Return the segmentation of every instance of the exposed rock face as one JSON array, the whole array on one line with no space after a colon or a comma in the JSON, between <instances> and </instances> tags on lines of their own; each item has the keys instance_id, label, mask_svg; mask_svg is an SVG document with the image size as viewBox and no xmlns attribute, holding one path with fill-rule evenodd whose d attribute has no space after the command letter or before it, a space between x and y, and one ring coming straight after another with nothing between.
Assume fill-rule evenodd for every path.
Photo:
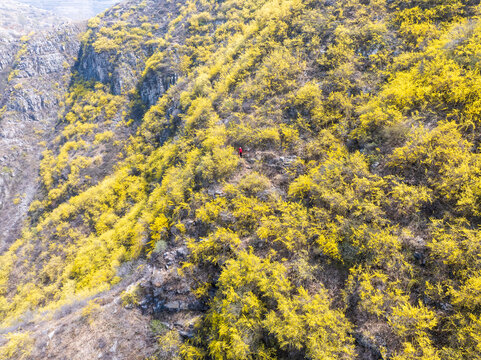
<instances>
[{"instance_id":1,"label":"exposed rock face","mask_svg":"<svg viewBox=\"0 0 481 360\"><path fill-rule=\"evenodd\" d=\"M2 72L1 76L2 78L9 75L4 73L12 64L13 59L15 55L18 50L18 43L14 41L8 40L4 38L0 40L0 72Z\"/></svg>"},{"instance_id":2,"label":"exposed rock face","mask_svg":"<svg viewBox=\"0 0 481 360\"><path fill-rule=\"evenodd\" d=\"M38 32L47 31L51 31L54 26L59 26L65 23L65 19L60 18L48 12L10 0L2 0L0 3L0 94L4 93L7 78L15 60L15 56L21 47L20 37L28 35L33 30Z\"/></svg>"},{"instance_id":3,"label":"exposed rock face","mask_svg":"<svg viewBox=\"0 0 481 360\"><path fill-rule=\"evenodd\" d=\"M110 85L112 94L117 95L123 94L133 88L136 83L135 71L139 71L138 66L138 59L134 53L117 54L115 59L112 58L113 54L109 52L96 52L93 46L89 45L81 49L79 56L79 61L77 68L80 74L87 80L91 80L100 82L104 84Z\"/></svg>"},{"instance_id":4,"label":"exposed rock face","mask_svg":"<svg viewBox=\"0 0 481 360\"><path fill-rule=\"evenodd\" d=\"M135 73L141 71L139 64L139 59L135 53L116 53L107 51L97 52L92 45L86 45L80 50L79 57L79 61L76 67L81 76L86 80L90 80L97 81L110 86L112 94L117 95L124 94L136 86L137 80Z\"/></svg>"},{"instance_id":5,"label":"exposed rock face","mask_svg":"<svg viewBox=\"0 0 481 360\"><path fill-rule=\"evenodd\" d=\"M50 29L0 42L0 203L0 251L18 235L20 225L35 194L39 160L43 149L40 143L51 138L58 115L61 98L69 83L69 74L80 45L77 37L82 29L78 26L66 22L50 27ZM38 16L44 16L42 11Z\"/></svg>"},{"instance_id":6,"label":"exposed rock face","mask_svg":"<svg viewBox=\"0 0 481 360\"><path fill-rule=\"evenodd\" d=\"M115 11L111 9L107 11L97 27L91 29L92 33L89 40L83 45L80 51L76 68L81 76L87 80L97 81L110 86L112 94L117 95L124 94L137 87L144 103L151 107L170 86L176 82L178 77L174 71L168 70L151 71L142 79L139 86L139 76L145 68L144 61L152 55L154 47L145 44L149 38L156 38L166 33L171 14L177 11L175 4L166 3L161 5L152 3L141 9L136 9L135 17L130 16L127 11L129 5L136 5L131 1L125 3L123 7ZM99 33L99 29L112 27L118 17L127 16L129 23L128 27L139 29L143 24L138 20L142 15L145 22L150 22L155 25L139 44L137 40L126 39L119 46L123 51L117 49L107 50L97 49L92 45Z\"/></svg>"},{"instance_id":7,"label":"exposed rock face","mask_svg":"<svg viewBox=\"0 0 481 360\"><path fill-rule=\"evenodd\" d=\"M97 54L92 45L84 46L80 51L79 56L79 61L77 68L80 74L87 80L92 80L101 82L105 84L109 83L111 79L111 75L114 70L114 64L110 60L110 53L106 52L98 53Z\"/></svg>"},{"instance_id":8,"label":"exposed rock face","mask_svg":"<svg viewBox=\"0 0 481 360\"><path fill-rule=\"evenodd\" d=\"M157 71L155 72L149 72L145 77L143 81L140 86L140 95L143 102L149 106L154 105L157 101L168 89L172 85L176 83L178 78L177 74L173 73L162 73Z\"/></svg>"}]
</instances>

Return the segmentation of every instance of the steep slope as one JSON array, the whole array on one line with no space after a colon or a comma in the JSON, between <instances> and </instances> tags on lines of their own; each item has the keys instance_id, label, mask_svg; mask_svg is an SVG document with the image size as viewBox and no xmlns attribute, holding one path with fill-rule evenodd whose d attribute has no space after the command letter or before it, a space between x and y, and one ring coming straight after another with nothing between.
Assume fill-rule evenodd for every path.
<instances>
[{"instance_id":1,"label":"steep slope","mask_svg":"<svg viewBox=\"0 0 481 360\"><path fill-rule=\"evenodd\" d=\"M481 27L478 2L449 0L377 1L244 0L175 2L167 0L129 1L89 21L57 130L59 136L47 145L40 167L40 193L30 207L30 217L21 237L0 258L0 315L5 335L0 354L7 358L71 358L246 359L475 359L479 357L481 316L479 209L479 56ZM244 158L237 156L237 147L244 147ZM128 326L119 317L130 316Z\"/></svg>"},{"instance_id":2,"label":"steep slope","mask_svg":"<svg viewBox=\"0 0 481 360\"><path fill-rule=\"evenodd\" d=\"M48 141L57 120L59 97L64 94L70 80L70 69L78 52L79 44L77 36L81 31L81 27L70 24L48 12L34 9L12 1L2 2L0 9L2 16L2 40L0 47L2 58L0 66L0 170L0 249L5 249L19 234L20 227L35 193L40 155L43 146L39 142Z\"/></svg>"},{"instance_id":3,"label":"steep slope","mask_svg":"<svg viewBox=\"0 0 481 360\"><path fill-rule=\"evenodd\" d=\"M31 7L11 0L4 0L0 5L0 61L0 90L3 95L9 74L15 61L15 55L20 49L22 45L21 37L27 35L33 31L52 30L53 26L58 26L66 21L58 17L51 13L37 9Z\"/></svg>"}]
</instances>

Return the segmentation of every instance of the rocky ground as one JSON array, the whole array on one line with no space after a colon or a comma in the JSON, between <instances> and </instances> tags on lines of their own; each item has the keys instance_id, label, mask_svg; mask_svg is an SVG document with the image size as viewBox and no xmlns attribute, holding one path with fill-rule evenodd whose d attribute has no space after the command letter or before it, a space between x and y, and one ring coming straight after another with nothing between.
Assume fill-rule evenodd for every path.
<instances>
[{"instance_id":1,"label":"rocky ground","mask_svg":"<svg viewBox=\"0 0 481 360\"><path fill-rule=\"evenodd\" d=\"M195 299L190 293L190 284L176 272L180 264L187 254L187 249L182 246L168 248L166 252L148 261L143 260L124 264L119 272L125 279L111 290L89 299L83 299L61 308L51 317L38 322L25 322L2 332L16 331L20 328L30 334L31 338L35 339L35 344L30 356L34 359L76 359L136 360L145 359L155 354L157 348L155 338L156 332L171 329L176 329L183 338L190 338L193 334L193 325L204 309L204 305ZM128 303L123 294L125 289L136 292L140 303Z\"/></svg>"}]
</instances>

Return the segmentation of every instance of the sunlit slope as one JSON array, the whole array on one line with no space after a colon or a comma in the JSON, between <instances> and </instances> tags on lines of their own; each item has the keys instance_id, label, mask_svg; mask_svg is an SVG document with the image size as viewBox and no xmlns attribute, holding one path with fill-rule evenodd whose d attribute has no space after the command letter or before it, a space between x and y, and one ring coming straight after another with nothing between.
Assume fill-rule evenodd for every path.
<instances>
[{"instance_id":1,"label":"sunlit slope","mask_svg":"<svg viewBox=\"0 0 481 360\"><path fill-rule=\"evenodd\" d=\"M59 126L59 137L44 154L40 174L43 193L31 206L31 217L22 237L0 259L0 313L5 326L21 320L28 311L52 310L76 298L98 293L121 281L118 271L119 264L139 258L152 259L154 255L178 244L188 244L188 259L178 270L197 285L191 290L208 306L191 339L182 341L174 330L161 337L158 358L217 359L478 359L481 347L481 238L479 233L481 182L478 127L481 105L479 64L481 32L476 1L263 1L235 0L220 2L206 0L181 3L145 1L107 12L103 19L91 19ZM244 147L244 157L239 159L236 148Z\"/></svg>"}]
</instances>

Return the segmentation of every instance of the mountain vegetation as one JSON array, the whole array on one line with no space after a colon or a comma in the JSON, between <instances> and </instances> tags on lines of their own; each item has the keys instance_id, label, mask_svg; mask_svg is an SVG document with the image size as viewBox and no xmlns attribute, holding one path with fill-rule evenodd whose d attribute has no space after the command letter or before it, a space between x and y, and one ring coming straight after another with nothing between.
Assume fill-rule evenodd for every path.
<instances>
[{"instance_id":1,"label":"mountain vegetation","mask_svg":"<svg viewBox=\"0 0 481 360\"><path fill-rule=\"evenodd\" d=\"M164 251L186 246L186 258L175 266L175 274L191 285L190 292L205 307L195 319L194 331L188 337L151 321L157 347L149 356L153 359L481 359L481 134L477 129L481 114L481 26L479 1L441 0L224 0L189 0L184 2L144 0L120 5L89 21L68 91L61 103L55 139L45 145L39 172L39 188L20 237L0 257L0 318L3 329L12 329L0 351L0 358L28 359L34 351L36 339L23 330L27 323L53 318L61 308L81 299L95 299L111 289L121 287L123 306L134 308L142 304L145 293L134 286L126 287L124 265L143 261L155 267ZM92 302L82 310L84 320L101 305ZM244 148L244 157L237 156L238 147Z\"/></svg>"}]
</instances>

